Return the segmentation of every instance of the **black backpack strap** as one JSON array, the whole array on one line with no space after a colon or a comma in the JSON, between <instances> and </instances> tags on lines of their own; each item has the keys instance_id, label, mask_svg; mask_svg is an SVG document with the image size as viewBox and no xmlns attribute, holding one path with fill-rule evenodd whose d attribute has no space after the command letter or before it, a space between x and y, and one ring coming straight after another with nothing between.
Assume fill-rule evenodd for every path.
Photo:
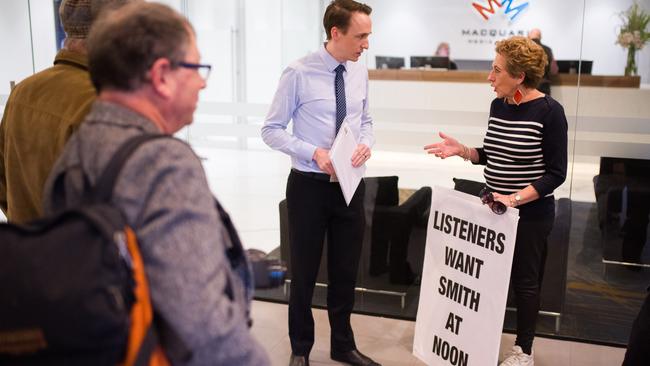
<instances>
[{"instance_id":1,"label":"black backpack strap","mask_svg":"<svg viewBox=\"0 0 650 366\"><path fill-rule=\"evenodd\" d=\"M250 272L249 265L240 239L229 215L223 208L218 201L219 200L214 199L215 206L218 212L222 222L230 238L231 243L231 247L226 249L226 255L233 271L241 278L244 283L244 286L252 291L254 285L252 275ZM225 285L224 293L227 295L230 300L234 300L234 291L231 284L228 280ZM249 327L251 321L249 318Z\"/></svg>"},{"instance_id":2,"label":"black backpack strap","mask_svg":"<svg viewBox=\"0 0 650 366\"><path fill-rule=\"evenodd\" d=\"M218 201L219 200L214 199L214 202L220 217L225 228L230 238L232 247L228 248L226 252L228 258L232 266L235 267L241 264L245 257L243 246L232 221L229 215L223 208Z\"/></svg>"},{"instance_id":3,"label":"black backpack strap","mask_svg":"<svg viewBox=\"0 0 650 366\"><path fill-rule=\"evenodd\" d=\"M82 199L83 202L87 202L90 195L88 192L92 192L92 186L89 181L87 175L83 172L78 164L60 172L54 179L52 186L52 191L50 195L50 207L55 212L59 212L66 209L67 205L65 185L67 176L70 175L79 173L81 177L83 184L82 192L84 192ZM78 172L71 172L71 170L78 170ZM29 224L35 224L33 222ZM36 220L40 220L40 218Z\"/></svg>"},{"instance_id":4,"label":"black backpack strap","mask_svg":"<svg viewBox=\"0 0 650 366\"><path fill-rule=\"evenodd\" d=\"M112 196L114 186L122 168L133 152L142 144L150 140L161 138L173 138L173 136L161 134L142 134L129 139L124 143L120 147L106 166L91 192L92 199L96 202L109 202Z\"/></svg>"}]
</instances>

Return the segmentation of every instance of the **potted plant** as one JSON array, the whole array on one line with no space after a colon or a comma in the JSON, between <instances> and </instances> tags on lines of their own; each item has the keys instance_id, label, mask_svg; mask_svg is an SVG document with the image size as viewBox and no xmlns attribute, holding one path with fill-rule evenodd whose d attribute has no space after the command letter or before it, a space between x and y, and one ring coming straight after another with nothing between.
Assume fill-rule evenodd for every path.
<instances>
[{"instance_id":1,"label":"potted plant","mask_svg":"<svg viewBox=\"0 0 650 366\"><path fill-rule=\"evenodd\" d=\"M637 71L635 56L636 51L642 49L645 44L650 40L650 32L646 31L647 27L650 22L650 15L646 12L635 2L628 10L620 14L623 24L620 29L616 43L620 45L628 50L627 61L625 69L625 76L636 75Z\"/></svg>"}]
</instances>

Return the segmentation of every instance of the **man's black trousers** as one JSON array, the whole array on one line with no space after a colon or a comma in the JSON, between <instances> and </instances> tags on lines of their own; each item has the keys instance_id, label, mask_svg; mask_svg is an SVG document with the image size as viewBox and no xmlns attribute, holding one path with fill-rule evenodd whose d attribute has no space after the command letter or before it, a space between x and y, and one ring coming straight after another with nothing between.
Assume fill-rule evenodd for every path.
<instances>
[{"instance_id":1,"label":"man's black trousers","mask_svg":"<svg viewBox=\"0 0 650 366\"><path fill-rule=\"evenodd\" d=\"M327 233L327 263L328 269L327 307L331 331L331 350L338 352L344 352L356 349L353 332L350 323L350 316L354 305L355 287L365 224L363 204L365 186L362 181L348 207L345 202L339 183L329 183L329 176L323 174L305 173L292 170L289 176L286 191L289 225L289 233L291 272L291 282L289 306L289 333L293 354L308 356L314 343L314 322L311 310L312 297L322 255L325 235Z\"/></svg>"}]
</instances>

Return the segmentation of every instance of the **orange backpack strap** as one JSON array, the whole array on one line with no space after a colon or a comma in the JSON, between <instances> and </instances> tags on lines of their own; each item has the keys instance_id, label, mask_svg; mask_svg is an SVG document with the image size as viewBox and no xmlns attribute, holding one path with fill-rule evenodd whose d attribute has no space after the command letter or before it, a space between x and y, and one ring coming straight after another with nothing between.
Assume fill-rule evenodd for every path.
<instances>
[{"instance_id":1,"label":"orange backpack strap","mask_svg":"<svg viewBox=\"0 0 650 366\"><path fill-rule=\"evenodd\" d=\"M127 247L131 256L132 264L133 277L135 281L135 301L132 307L130 317L131 323L128 343L124 362L119 366L139 366L143 365L156 366L166 366L170 364L158 342L157 336L153 322L154 317L147 278L144 270L144 266L135 235L131 228L126 227L124 231L126 237Z\"/></svg>"}]
</instances>

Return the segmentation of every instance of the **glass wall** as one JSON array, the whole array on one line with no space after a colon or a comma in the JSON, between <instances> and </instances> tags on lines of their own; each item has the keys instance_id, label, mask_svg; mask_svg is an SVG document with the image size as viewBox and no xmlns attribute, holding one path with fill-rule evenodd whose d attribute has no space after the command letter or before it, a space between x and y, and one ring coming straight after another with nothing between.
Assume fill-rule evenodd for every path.
<instances>
[{"instance_id":1,"label":"glass wall","mask_svg":"<svg viewBox=\"0 0 650 366\"><path fill-rule=\"evenodd\" d=\"M647 244L647 229L650 204L650 108L645 101L650 100L650 52L646 46L635 55L639 76L621 77L625 72L628 50L616 43L626 16L624 12L633 5L633 1L586 1L581 51L582 59L593 61L593 75L614 75L601 86L587 86L566 91L575 104L569 104L570 113L575 115L576 124L573 137L573 171L570 188L573 209L569 258L569 273L566 290L568 319L575 324L570 334L579 336L586 333L594 338L621 343L626 342L630 324L646 294L646 289L650 283L650 251ZM646 13L650 10L650 1L636 1ZM633 81L632 87L616 87L615 82Z\"/></svg>"},{"instance_id":2,"label":"glass wall","mask_svg":"<svg viewBox=\"0 0 650 366\"><path fill-rule=\"evenodd\" d=\"M556 192L558 221L550 248L538 331L543 334L625 345L632 321L650 283L650 252L647 235L650 177L650 51L647 46L635 52L636 74L624 76L629 51L617 43L623 13L633 4L633 0L513 1L511 8L501 7L488 11L488 1L409 0L405 2L368 0L373 9L373 35L361 61L370 69L370 103L377 142L366 175L370 177L396 176L400 202L426 194L421 187L454 187L454 178L483 182L483 167L469 165L458 158L439 160L421 153L424 145L438 140L440 130L473 147L482 145L490 103L495 96L486 80L495 41L512 34L526 35L532 27L542 30L542 43L551 48L561 73L551 76L551 95L564 106L569 125L569 163L567 180ZM328 1L304 0L172 0L164 2L184 13L194 24L203 61L214 65L208 87L203 91L193 125L177 134L192 144L202 158L214 193L230 211L247 247L259 248L279 257L287 255L286 221L282 204L290 164L288 157L265 147L258 135L283 67L318 48L323 41L322 15ZM415 208L415 218L398 227L396 223L372 225L382 220L369 210L360 271L356 311L415 320L420 290L427 212ZM0 105L5 105L11 79L17 81L50 65L55 52L52 0L35 0L7 3L0 17L0 45L12 54L0 60ZM441 41L450 44L450 57L459 70L441 70L437 67L414 68L413 56L432 57ZM287 301L286 288L258 292L258 298ZM324 307L326 290L319 286L313 303ZM505 329L514 329L514 312L507 311ZM650 12L650 0L637 1L641 9ZM326 274L323 270L318 281L327 284Z\"/></svg>"},{"instance_id":3,"label":"glass wall","mask_svg":"<svg viewBox=\"0 0 650 366\"><path fill-rule=\"evenodd\" d=\"M0 62L0 95L8 95L11 80L17 82L30 75L36 70L40 70L51 65L56 51L54 19L54 8L51 0L33 0L29 1L15 1L4 4L2 15L0 15L0 46L12 57L4 57Z\"/></svg>"}]
</instances>

